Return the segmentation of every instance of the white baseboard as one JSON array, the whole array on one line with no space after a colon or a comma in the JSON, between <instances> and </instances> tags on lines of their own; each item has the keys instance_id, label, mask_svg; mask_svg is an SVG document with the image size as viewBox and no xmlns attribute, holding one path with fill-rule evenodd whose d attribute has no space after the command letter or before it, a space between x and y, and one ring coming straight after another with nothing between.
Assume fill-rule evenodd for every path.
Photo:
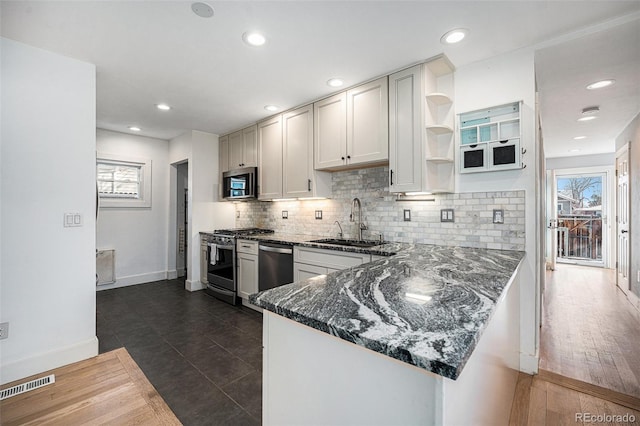
<instances>
[{"instance_id":1,"label":"white baseboard","mask_svg":"<svg viewBox=\"0 0 640 426\"><path fill-rule=\"evenodd\" d=\"M96 287L97 291L116 288L129 286L139 284L163 280L166 280L168 276L168 271L158 271L149 273L120 277L116 277L116 282L111 284L101 285Z\"/></svg>"},{"instance_id":2,"label":"white baseboard","mask_svg":"<svg viewBox=\"0 0 640 426\"><path fill-rule=\"evenodd\" d=\"M198 280L186 280L185 283L185 289L192 292L202 290L206 288L206 285L202 283Z\"/></svg>"},{"instance_id":3,"label":"white baseboard","mask_svg":"<svg viewBox=\"0 0 640 426\"><path fill-rule=\"evenodd\" d=\"M520 356L520 371L529 374L537 374L538 370L539 356L521 353Z\"/></svg>"},{"instance_id":4,"label":"white baseboard","mask_svg":"<svg viewBox=\"0 0 640 426\"><path fill-rule=\"evenodd\" d=\"M66 365L93 357L98 355L98 338L95 336L84 341L68 346L5 364L2 364L0 371L0 384L4 384L10 382Z\"/></svg>"},{"instance_id":5,"label":"white baseboard","mask_svg":"<svg viewBox=\"0 0 640 426\"><path fill-rule=\"evenodd\" d=\"M178 277L178 273L177 270L170 270L168 271L167 272L167 279L176 279Z\"/></svg>"}]
</instances>

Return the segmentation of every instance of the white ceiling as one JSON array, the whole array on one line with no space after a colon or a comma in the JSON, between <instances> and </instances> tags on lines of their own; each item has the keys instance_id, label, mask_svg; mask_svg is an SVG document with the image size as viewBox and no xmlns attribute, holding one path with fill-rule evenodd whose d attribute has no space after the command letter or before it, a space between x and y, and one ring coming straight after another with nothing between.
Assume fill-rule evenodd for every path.
<instances>
[{"instance_id":1,"label":"white ceiling","mask_svg":"<svg viewBox=\"0 0 640 426\"><path fill-rule=\"evenodd\" d=\"M145 1L1 2L1 36L96 64L97 72L97 127L124 132L133 124L142 127L141 135L169 139L191 129L222 134L270 115L263 107L271 103L287 109L335 92L325 84L329 77L342 77L349 86L445 52L456 67L526 46L548 46L539 52L537 66L541 96L545 142L549 156L574 155L567 152L567 140L581 129L575 128L578 110L595 102L602 108L601 118L589 124L598 127L591 140L611 140L638 111L638 19L640 7L639 1L553 1L279 1L209 1L215 11L214 18L200 18L191 12L191 1ZM586 47L568 34L598 25L613 33L611 22L624 22L632 39L607 47L621 36L588 35L600 41ZM618 92L613 99L583 93L583 81L597 75L612 76L620 82L606 93ZM459 45L443 46L439 40L443 33L458 26L469 29L469 37ZM240 39L245 30L260 29L269 40L262 48L248 47ZM153 105L164 101L174 108L169 112L157 111ZM570 40L565 44L556 44L553 40ZM627 68L635 65L634 76Z\"/></svg>"}]
</instances>

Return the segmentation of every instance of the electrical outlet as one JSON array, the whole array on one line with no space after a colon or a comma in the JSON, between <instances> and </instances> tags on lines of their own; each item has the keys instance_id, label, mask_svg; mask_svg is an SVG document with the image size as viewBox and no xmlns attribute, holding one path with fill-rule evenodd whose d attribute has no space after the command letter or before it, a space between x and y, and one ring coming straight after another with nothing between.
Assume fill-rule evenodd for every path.
<instances>
[{"instance_id":1,"label":"electrical outlet","mask_svg":"<svg viewBox=\"0 0 640 426\"><path fill-rule=\"evenodd\" d=\"M240 211L236 211L236 218L240 218Z\"/></svg>"},{"instance_id":2,"label":"electrical outlet","mask_svg":"<svg viewBox=\"0 0 640 426\"><path fill-rule=\"evenodd\" d=\"M637 282L640 282L640 270L638 270L637 273Z\"/></svg>"},{"instance_id":3,"label":"electrical outlet","mask_svg":"<svg viewBox=\"0 0 640 426\"><path fill-rule=\"evenodd\" d=\"M411 210L409 209L404 209L403 211L404 221L411 221Z\"/></svg>"},{"instance_id":4,"label":"electrical outlet","mask_svg":"<svg viewBox=\"0 0 640 426\"><path fill-rule=\"evenodd\" d=\"M0 340L5 339L7 339L9 335L9 322L3 322L5 323L0 323Z\"/></svg>"},{"instance_id":5,"label":"electrical outlet","mask_svg":"<svg viewBox=\"0 0 640 426\"><path fill-rule=\"evenodd\" d=\"M503 224L504 222L504 210L502 209L494 209L493 212L493 223L496 224Z\"/></svg>"},{"instance_id":6,"label":"electrical outlet","mask_svg":"<svg viewBox=\"0 0 640 426\"><path fill-rule=\"evenodd\" d=\"M441 209L441 214L440 221L443 222L454 222L455 218L454 217L454 209Z\"/></svg>"},{"instance_id":7,"label":"electrical outlet","mask_svg":"<svg viewBox=\"0 0 640 426\"><path fill-rule=\"evenodd\" d=\"M288 211L282 211L282 219L288 219Z\"/></svg>"},{"instance_id":8,"label":"electrical outlet","mask_svg":"<svg viewBox=\"0 0 640 426\"><path fill-rule=\"evenodd\" d=\"M316 210L315 213L315 219L318 220L322 220L322 210Z\"/></svg>"}]
</instances>

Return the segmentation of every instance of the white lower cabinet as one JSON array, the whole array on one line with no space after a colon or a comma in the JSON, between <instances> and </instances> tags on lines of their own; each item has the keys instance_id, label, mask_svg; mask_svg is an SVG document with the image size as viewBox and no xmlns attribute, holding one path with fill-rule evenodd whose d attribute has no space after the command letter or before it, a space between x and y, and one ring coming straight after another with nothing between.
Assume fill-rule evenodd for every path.
<instances>
[{"instance_id":1,"label":"white lower cabinet","mask_svg":"<svg viewBox=\"0 0 640 426\"><path fill-rule=\"evenodd\" d=\"M258 309L248 302L249 295L258 292L258 278L259 274L258 263L258 241L238 240L237 245L237 272L238 294L241 297L243 305Z\"/></svg>"},{"instance_id":2,"label":"white lower cabinet","mask_svg":"<svg viewBox=\"0 0 640 426\"><path fill-rule=\"evenodd\" d=\"M371 255L367 254L356 253L296 246L294 249L294 281L298 281L333 272L350 267L360 265L371 261Z\"/></svg>"}]
</instances>

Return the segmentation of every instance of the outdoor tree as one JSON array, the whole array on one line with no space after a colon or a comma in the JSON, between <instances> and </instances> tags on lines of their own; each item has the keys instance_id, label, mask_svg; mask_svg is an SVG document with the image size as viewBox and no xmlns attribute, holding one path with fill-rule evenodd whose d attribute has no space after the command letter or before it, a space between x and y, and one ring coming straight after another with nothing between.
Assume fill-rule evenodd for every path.
<instances>
[{"instance_id":1,"label":"outdoor tree","mask_svg":"<svg viewBox=\"0 0 640 426\"><path fill-rule=\"evenodd\" d=\"M590 196L588 208L589 207L593 207L602 205L602 198L600 194L594 193Z\"/></svg>"},{"instance_id":2,"label":"outdoor tree","mask_svg":"<svg viewBox=\"0 0 640 426\"><path fill-rule=\"evenodd\" d=\"M584 207L584 203L585 199L584 192L588 189L598 184L599 182L598 178L594 177L581 177L577 178L572 178L568 179L565 185L564 190L571 193L571 198L577 201L578 206L574 206L580 208Z\"/></svg>"}]
</instances>

